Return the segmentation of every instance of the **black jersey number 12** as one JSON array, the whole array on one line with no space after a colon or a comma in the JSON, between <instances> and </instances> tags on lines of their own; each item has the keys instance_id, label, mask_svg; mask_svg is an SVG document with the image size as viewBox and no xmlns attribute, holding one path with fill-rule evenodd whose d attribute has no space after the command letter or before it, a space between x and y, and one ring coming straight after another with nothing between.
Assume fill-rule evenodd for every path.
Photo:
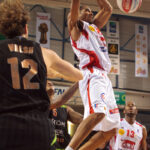
<instances>
[{"instance_id":1,"label":"black jersey number 12","mask_svg":"<svg viewBox=\"0 0 150 150\"><path fill-rule=\"evenodd\" d=\"M39 89L40 85L39 87L39 83L33 82L31 82L31 80L37 73L37 64L34 60L30 59L24 59L21 63L21 67L24 68L26 68L30 70L23 76L22 80L23 84L23 88L27 90L30 89ZM7 61L9 65L10 63L11 69L12 85L14 89L21 89L20 78L19 71L18 58L16 57L11 57L13 58L9 58Z\"/></svg>"}]
</instances>

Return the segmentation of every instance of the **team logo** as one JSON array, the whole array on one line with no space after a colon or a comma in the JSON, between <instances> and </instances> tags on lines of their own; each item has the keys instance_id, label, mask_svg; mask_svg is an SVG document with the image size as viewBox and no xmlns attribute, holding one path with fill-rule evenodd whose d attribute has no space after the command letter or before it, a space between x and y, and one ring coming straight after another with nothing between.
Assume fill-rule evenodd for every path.
<instances>
[{"instance_id":1,"label":"team logo","mask_svg":"<svg viewBox=\"0 0 150 150\"><path fill-rule=\"evenodd\" d=\"M94 107L97 108L98 106L98 104L94 104Z\"/></svg>"},{"instance_id":2,"label":"team logo","mask_svg":"<svg viewBox=\"0 0 150 150\"><path fill-rule=\"evenodd\" d=\"M101 98L104 102L105 98L105 93L101 93Z\"/></svg>"},{"instance_id":3,"label":"team logo","mask_svg":"<svg viewBox=\"0 0 150 150\"><path fill-rule=\"evenodd\" d=\"M93 32L95 32L95 28L91 26L89 26L89 29Z\"/></svg>"},{"instance_id":4,"label":"team logo","mask_svg":"<svg viewBox=\"0 0 150 150\"><path fill-rule=\"evenodd\" d=\"M118 133L121 135L124 135L125 131L124 129L119 129Z\"/></svg>"}]
</instances>

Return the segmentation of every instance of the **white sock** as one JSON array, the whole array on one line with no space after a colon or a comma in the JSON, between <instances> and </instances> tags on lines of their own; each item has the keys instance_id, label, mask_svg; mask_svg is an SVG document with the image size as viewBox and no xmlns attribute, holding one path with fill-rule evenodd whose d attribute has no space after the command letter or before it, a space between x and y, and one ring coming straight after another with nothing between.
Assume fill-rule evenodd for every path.
<instances>
[{"instance_id":1,"label":"white sock","mask_svg":"<svg viewBox=\"0 0 150 150\"><path fill-rule=\"evenodd\" d=\"M64 149L67 150L74 150L69 146L68 146Z\"/></svg>"}]
</instances>

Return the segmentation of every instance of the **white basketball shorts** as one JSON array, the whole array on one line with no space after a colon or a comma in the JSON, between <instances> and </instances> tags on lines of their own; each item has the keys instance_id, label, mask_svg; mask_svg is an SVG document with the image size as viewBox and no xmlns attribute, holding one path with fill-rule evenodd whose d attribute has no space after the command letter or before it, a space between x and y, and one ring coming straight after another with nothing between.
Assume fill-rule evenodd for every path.
<instances>
[{"instance_id":1,"label":"white basketball shorts","mask_svg":"<svg viewBox=\"0 0 150 150\"><path fill-rule=\"evenodd\" d=\"M80 93L84 106L84 118L88 117L91 113L103 113L105 114L105 118L98 124L95 126L93 130L98 131L103 131L105 132L110 130L114 128L118 128L120 123L120 118L119 109L118 109L114 95L114 91L113 91L111 82L107 75L108 74L104 71L96 69L95 68L93 73L91 73L87 70L88 71L83 71L84 79L79 82L79 87Z\"/></svg>"}]
</instances>

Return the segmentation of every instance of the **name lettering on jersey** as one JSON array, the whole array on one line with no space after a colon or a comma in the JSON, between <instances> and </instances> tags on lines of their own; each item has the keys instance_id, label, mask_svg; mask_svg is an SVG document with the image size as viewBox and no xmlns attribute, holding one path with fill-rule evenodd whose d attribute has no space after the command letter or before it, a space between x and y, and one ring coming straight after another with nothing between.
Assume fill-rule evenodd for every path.
<instances>
[{"instance_id":1,"label":"name lettering on jersey","mask_svg":"<svg viewBox=\"0 0 150 150\"><path fill-rule=\"evenodd\" d=\"M52 121L55 127L56 125L59 126L65 127L65 122L64 122L60 120L56 120L52 118Z\"/></svg>"},{"instance_id":2,"label":"name lettering on jersey","mask_svg":"<svg viewBox=\"0 0 150 150\"><path fill-rule=\"evenodd\" d=\"M33 52L34 48L32 47L28 47L26 46L22 47L21 45L13 44L8 44L9 51L12 52L20 53L29 54L33 54Z\"/></svg>"}]
</instances>

